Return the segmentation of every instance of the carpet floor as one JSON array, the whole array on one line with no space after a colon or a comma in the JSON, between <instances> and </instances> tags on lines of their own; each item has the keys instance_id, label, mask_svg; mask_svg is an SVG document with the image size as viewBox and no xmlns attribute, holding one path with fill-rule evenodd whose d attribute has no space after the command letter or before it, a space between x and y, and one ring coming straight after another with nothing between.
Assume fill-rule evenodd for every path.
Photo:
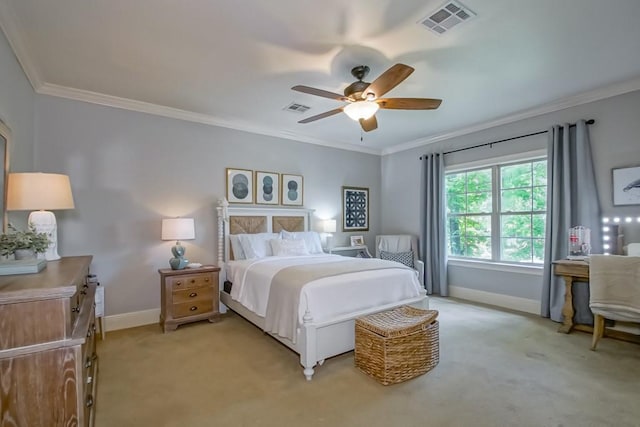
<instances>
[{"instance_id":1,"label":"carpet floor","mask_svg":"<svg viewBox=\"0 0 640 427\"><path fill-rule=\"evenodd\" d=\"M604 338L596 352L589 351L591 335L579 332L567 335L556 333L557 324L540 317L442 298L431 298L431 308L440 311L440 363L429 373L398 385L382 386L355 368L352 352L329 359L316 372L311 382L305 381L297 355L237 315L229 312L219 323L202 322L181 326L174 332L163 334L157 325L112 332L98 345L99 367L96 427L299 426L549 426L558 427L617 426L640 426L640 345Z\"/></svg>"}]
</instances>

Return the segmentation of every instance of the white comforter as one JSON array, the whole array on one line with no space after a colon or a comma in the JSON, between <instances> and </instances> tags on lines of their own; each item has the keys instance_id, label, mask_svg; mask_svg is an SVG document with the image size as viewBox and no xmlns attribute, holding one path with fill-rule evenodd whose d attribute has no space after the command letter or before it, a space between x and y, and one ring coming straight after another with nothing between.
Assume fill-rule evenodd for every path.
<instances>
[{"instance_id":1,"label":"white comforter","mask_svg":"<svg viewBox=\"0 0 640 427\"><path fill-rule=\"evenodd\" d=\"M419 296L421 287L414 271L406 268L398 268L345 274L313 281L304 286L301 293L298 314L298 322L301 323L305 313L308 309L315 323L321 322L354 312ZM265 317L271 280L278 271L289 266L303 264L348 261L349 258L336 255L321 255L286 257L269 257L251 260L230 261L226 264L228 280L233 283L231 297L258 315Z\"/></svg>"}]
</instances>

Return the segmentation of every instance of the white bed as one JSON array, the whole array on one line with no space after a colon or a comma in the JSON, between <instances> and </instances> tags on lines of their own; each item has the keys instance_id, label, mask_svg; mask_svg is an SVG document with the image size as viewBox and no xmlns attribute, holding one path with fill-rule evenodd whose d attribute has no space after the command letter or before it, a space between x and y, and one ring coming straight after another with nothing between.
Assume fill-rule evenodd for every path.
<instances>
[{"instance_id":1,"label":"white bed","mask_svg":"<svg viewBox=\"0 0 640 427\"><path fill-rule=\"evenodd\" d=\"M311 380L316 364L322 365L325 359L354 349L354 319L360 316L389 309L400 305L411 304L426 308L428 304L425 291L420 285L413 270L389 268L384 270L350 273L319 279L307 284L302 288L298 310L297 326L291 334L268 333L300 355L300 360L306 380ZM221 273L220 298L223 304L265 331L265 315L269 291L269 279L281 269L293 264L334 262L346 259L336 255L315 255L292 257L269 257L256 260L233 261L229 234L244 233L277 232L281 229L289 231L304 231L309 229L311 210L278 208L242 208L219 206L218 211L218 263L222 268ZM233 283L230 294L222 290L226 279Z\"/></svg>"}]
</instances>

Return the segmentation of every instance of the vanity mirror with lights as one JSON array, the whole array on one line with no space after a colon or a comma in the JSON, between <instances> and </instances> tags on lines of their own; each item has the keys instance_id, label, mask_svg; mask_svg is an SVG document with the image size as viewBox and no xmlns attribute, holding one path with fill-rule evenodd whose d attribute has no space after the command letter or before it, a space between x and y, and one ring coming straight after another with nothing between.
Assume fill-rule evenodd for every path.
<instances>
[{"instance_id":1,"label":"vanity mirror with lights","mask_svg":"<svg viewBox=\"0 0 640 427\"><path fill-rule=\"evenodd\" d=\"M635 243L640 243L640 216L636 217L627 216L625 217L616 216L612 217L603 217L602 221L603 225L602 231L603 233L603 254L626 255L628 245Z\"/></svg>"}]
</instances>

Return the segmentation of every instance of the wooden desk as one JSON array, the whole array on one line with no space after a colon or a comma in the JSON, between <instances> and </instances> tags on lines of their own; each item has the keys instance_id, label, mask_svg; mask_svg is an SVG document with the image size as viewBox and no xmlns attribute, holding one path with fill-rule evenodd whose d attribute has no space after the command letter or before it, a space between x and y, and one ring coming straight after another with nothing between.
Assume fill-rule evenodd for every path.
<instances>
[{"instance_id":1,"label":"wooden desk","mask_svg":"<svg viewBox=\"0 0 640 427\"><path fill-rule=\"evenodd\" d=\"M553 262L554 268L554 274L563 277L565 282L565 299L562 311L563 319L563 323L558 330L558 332L569 333L574 328L573 319L575 312L573 307L572 288L573 281L579 281L588 282L589 278L589 265L586 261L568 260L558 260ZM592 331L591 327L584 325L575 325L576 329L584 330L588 332Z\"/></svg>"},{"instance_id":2,"label":"wooden desk","mask_svg":"<svg viewBox=\"0 0 640 427\"><path fill-rule=\"evenodd\" d=\"M593 333L593 327L588 325L578 324L573 324L573 317L575 313L573 306L572 289L572 285L574 281L586 282L585 285L589 280L589 262L573 260L558 260L553 262L554 268L554 274L563 277L565 281L565 299L562 311L563 317L563 324L559 327L558 332L566 333L570 333L573 329L589 333ZM604 336L630 342L640 343L640 336L635 335L630 333L605 327Z\"/></svg>"}]
</instances>

